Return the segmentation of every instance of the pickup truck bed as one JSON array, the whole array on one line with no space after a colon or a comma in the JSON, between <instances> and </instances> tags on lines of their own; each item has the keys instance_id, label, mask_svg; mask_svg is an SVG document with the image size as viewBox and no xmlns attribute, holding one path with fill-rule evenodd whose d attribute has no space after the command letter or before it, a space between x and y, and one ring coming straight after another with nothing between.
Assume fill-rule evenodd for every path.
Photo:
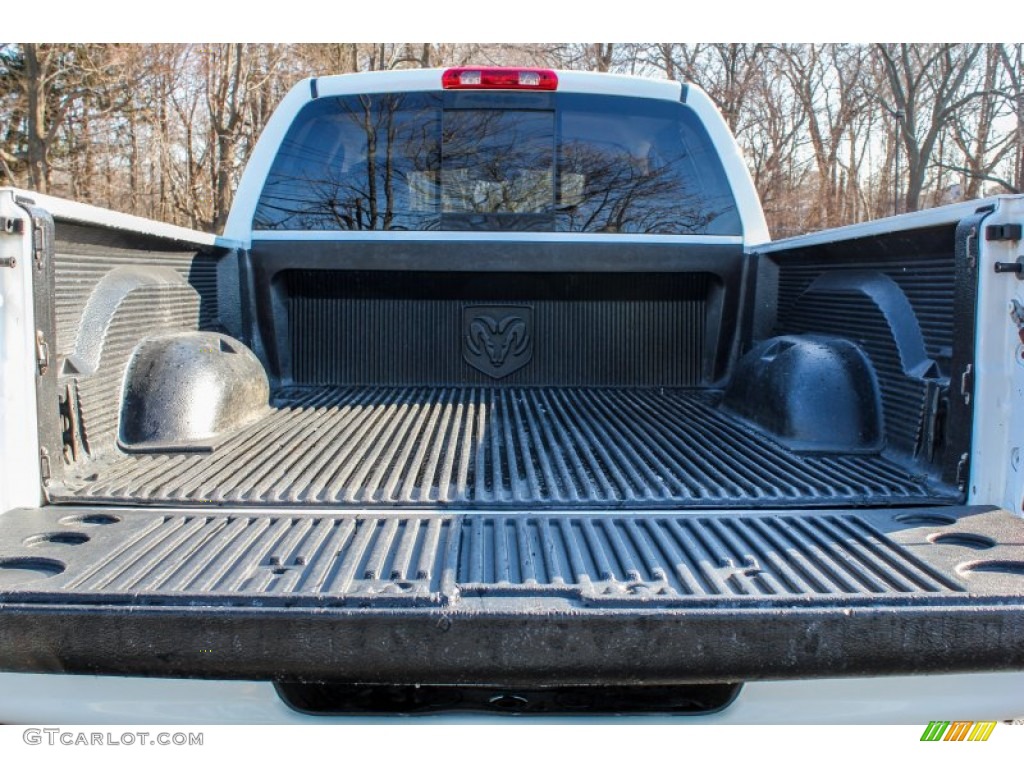
<instances>
[{"instance_id":1,"label":"pickup truck bed","mask_svg":"<svg viewBox=\"0 0 1024 768\"><path fill-rule=\"evenodd\" d=\"M889 255L897 238L858 244L822 263L821 249L764 260L761 268L736 245L474 242L310 242L264 241L246 253L189 252L167 241L135 242L134 258L123 235L62 223L55 250L56 327L68 462L47 487L54 503L215 504L549 510L553 509L758 508L889 506L955 503L960 493L934 454L942 376L952 353L953 226L916 231L912 248ZM858 442L828 442L852 406L816 391L790 397L792 408L811 407L811 446L771 432L742 409L748 401L768 410L787 395L735 390L734 383L755 374L740 361L740 344L755 324L790 338L847 338L865 351L873 369L863 377L882 411L882 434ZM265 399L245 405L239 424L191 442L182 433L133 444L126 433L160 417L126 401L126 380L137 379L152 411L199 396L193 381L169 393L151 391L137 361L142 341L185 333L206 340L192 356L211 369L249 354L239 338L265 359L200 385L229 394L254 372L268 379ZM526 342L519 362L508 352L501 369L467 339L470 324L487 315L524 323ZM159 386L169 378L169 368L151 376ZM872 248L886 257L865 258L863 248Z\"/></svg>"},{"instance_id":2,"label":"pickup truck bed","mask_svg":"<svg viewBox=\"0 0 1024 768\"><path fill-rule=\"evenodd\" d=\"M658 388L391 387L371 386L336 388L291 386L275 392L273 409L253 424L215 444L208 453L120 454L101 464L92 463L51 491L55 500L140 504L352 505L362 507L554 509L593 508L752 507L907 505L954 497L953 493L879 455L799 454L759 433L738 417L715 407L722 394L712 391Z\"/></svg>"}]
</instances>

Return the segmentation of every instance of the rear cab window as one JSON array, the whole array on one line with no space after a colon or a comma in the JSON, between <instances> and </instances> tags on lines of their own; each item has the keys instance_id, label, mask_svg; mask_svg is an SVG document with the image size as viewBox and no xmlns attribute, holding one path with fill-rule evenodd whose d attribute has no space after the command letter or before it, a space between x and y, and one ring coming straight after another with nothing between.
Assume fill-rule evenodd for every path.
<instances>
[{"instance_id":1,"label":"rear cab window","mask_svg":"<svg viewBox=\"0 0 1024 768\"><path fill-rule=\"evenodd\" d=\"M570 93L447 92L437 91L323 97L304 106L289 129L269 172L254 217L255 230L330 230L517 231L689 235L742 235L740 217L719 159L697 116L682 103L654 99Z\"/></svg>"}]
</instances>

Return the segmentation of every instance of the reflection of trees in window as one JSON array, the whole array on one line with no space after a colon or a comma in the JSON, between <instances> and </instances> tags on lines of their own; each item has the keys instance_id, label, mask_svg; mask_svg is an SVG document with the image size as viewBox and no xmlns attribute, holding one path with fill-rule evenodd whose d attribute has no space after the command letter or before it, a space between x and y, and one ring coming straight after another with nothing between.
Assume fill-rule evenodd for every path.
<instances>
[{"instance_id":1,"label":"reflection of trees in window","mask_svg":"<svg viewBox=\"0 0 1024 768\"><path fill-rule=\"evenodd\" d=\"M323 229L364 230L436 228L439 109L437 98L422 94L390 94L347 97L336 100L329 112L291 130L269 176L256 216L256 227L263 229Z\"/></svg>"},{"instance_id":2,"label":"reflection of trees in window","mask_svg":"<svg viewBox=\"0 0 1024 768\"><path fill-rule=\"evenodd\" d=\"M553 204L554 118L550 111L476 110L452 110L445 113L442 137L443 156L442 169L442 213L549 213Z\"/></svg>"},{"instance_id":3,"label":"reflection of trees in window","mask_svg":"<svg viewBox=\"0 0 1024 768\"><path fill-rule=\"evenodd\" d=\"M648 157L637 157L624 148L601 146L583 141L563 143L560 168L561 186L559 217L567 231L627 233L689 233L705 231L716 213L715 202L707 199L702 189L692 187L683 166L686 161L683 156L657 162Z\"/></svg>"},{"instance_id":4,"label":"reflection of trees in window","mask_svg":"<svg viewBox=\"0 0 1024 768\"><path fill-rule=\"evenodd\" d=\"M256 229L305 230L388 230L484 229L669 234L739 234L739 217L718 158L695 118L679 104L651 100L560 93L554 109L502 108L452 108L442 111L442 93L421 92L323 98L306 105L283 141L261 196L254 221Z\"/></svg>"}]
</instances>

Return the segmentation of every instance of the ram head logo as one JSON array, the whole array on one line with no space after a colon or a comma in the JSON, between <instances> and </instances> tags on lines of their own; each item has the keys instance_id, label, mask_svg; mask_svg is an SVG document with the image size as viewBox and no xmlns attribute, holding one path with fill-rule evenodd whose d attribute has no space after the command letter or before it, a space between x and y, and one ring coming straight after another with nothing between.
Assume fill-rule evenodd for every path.
<instances>
[{"instance_id":1,"label":"ram head logo","mask_svg":"<svg viewBox=\"0 0 1024 768\"><path fill-rule=\"evenodd\" d=\"M531 360L533 348L532 308L521 306L476 306L465 308L463 316L463 357L471 366L493 378L501 378L521 368Z\"/></svg>"}]
</instances>

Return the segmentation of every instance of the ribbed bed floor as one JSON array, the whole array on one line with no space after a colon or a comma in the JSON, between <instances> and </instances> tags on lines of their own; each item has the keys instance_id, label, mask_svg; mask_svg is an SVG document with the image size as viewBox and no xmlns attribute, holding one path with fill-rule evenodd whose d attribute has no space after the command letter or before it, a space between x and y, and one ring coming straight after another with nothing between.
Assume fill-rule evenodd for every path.
<instances>
[{"instance_id":1,"label":"ribbed bed floor","mask_svg":"<svg viewBox=\"0 0 1024 768\"><path fill-rule=\"evenodd\" d=\"M933 502L943 495L883 457L866 455L796 455L715 407L716 393L689 390L634 389L432 387L289 388L278 392L269 416L202 453L119 455L108 463L95 462L51 492L54 499L142 503L308 504L419 507L642 508L893 504Z\"/></svg>"}]
</instances>

